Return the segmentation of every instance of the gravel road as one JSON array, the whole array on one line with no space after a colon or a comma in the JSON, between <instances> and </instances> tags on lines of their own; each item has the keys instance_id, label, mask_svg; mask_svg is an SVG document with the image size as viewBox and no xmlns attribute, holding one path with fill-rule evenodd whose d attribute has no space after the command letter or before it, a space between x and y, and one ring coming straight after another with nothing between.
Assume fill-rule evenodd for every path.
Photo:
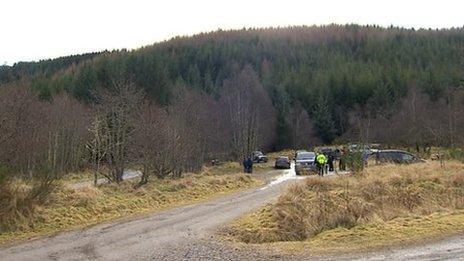
<instances>
[{"instance_id":1,"label":"gravel road","mask_svg":"<svg viewBox=\"0 0 464 261\"><path fill-rule=\"evenodd\" d=\"M62 233L52 237L35 240L18 245L0 248L0 261L19 260L355 260L456 260L462 260L464 256L464 236L459 236L431 244L402 248L395 248L369 253L335 256L288 256L275 253L259 252L249 247L238 247L234 244L224 243L214 238L215 230L222 225L267 203L271 202L290 184L298 182L293 170L271 171L267 176L276 177L265 186L201 203L186 206L126 221L121 221L104 224L76 231Z\"/></svg>"},{"instance_id":2,"label":"gravel road","mask_svg":"<svg viewBox=\"0 0 464 261\"><path fill-rule=\"evenodd\" d=\"M62 233L52 237L36 240L13 246L0 249L0 260L4 261L9 260L166 260L176 258L169 256L171 249L176 249L182 246L187 246L209 236L212 230L225 223L265 204L276 198L288 184L294 183L297 179L292 170L279 171L275 170L267 174L273 176L279 176L279 182L274 182L268 186L222 197L211 201L178 208L132 220L108 223L81 230ZM197 251L185 249L193 255L200 255Z\"/></svg>"}]
</instances>

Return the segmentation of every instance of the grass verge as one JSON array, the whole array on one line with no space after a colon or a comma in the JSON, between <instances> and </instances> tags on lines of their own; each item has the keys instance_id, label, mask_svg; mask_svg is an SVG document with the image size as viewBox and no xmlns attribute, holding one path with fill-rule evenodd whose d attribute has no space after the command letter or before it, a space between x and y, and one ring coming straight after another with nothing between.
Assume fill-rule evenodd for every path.
<instances>
[{"instance_id":1,"label":"grass verge","mask_svg":"<svg viewBox=\"0 0 464 261\"><path fill-rule=\"evenodd\" d=\"M273 204L240 219L224 229L223 234L234 241L275 247L284 250L292 250L316 252L354 250L361 250L407 242L414 242L446 234L451 234L464 231L464 164L457 162L447 162L443 168L436 162L404 166L390 165L369 167L362 176L341 177L332 179L311 178L304 183L292 187Z\"/></svg>"},{"instance_id":2,"label":"grass verge","mask_svg":"<svg viewBox=\"0 0 464 261\"><path fill-rule=\"evenodd\" d=\"M119 185L113 184L102 185L98 187L89 187L77 190L68 188L64 186L54 192L46 205L39 207L31 220L24 220L15 231L4 231L0 233L0 245L52 234L58 232L96 224L106 221L132 216L196 202L217 196L239 191L261 185L261 181L253 178L249 175L240 173L223 175L215 175L210 169L201 174L186 174L183 178L176 180L154 180L142 188L134 189L134 183L139 180L125 181Z\"/></svg>"},{"instance_id":3,"label":"grass verge","mask_svg":"<svg viewBox=\"0 0 464 261\"><path fill-rule=\"evenodd\" d=\"M279 242L265 245L283 252L297 253L307 251L316 254L339 253L358 251L370 251L380 249L387 246L400 246L434 240L464 232L464 211L458 211L453 213L436 213L426 216L413 216L399 217L386 222L381 221L360 225L349 229L340 227L323 232L310 239L304 241L288 242Z\"/></svg>"}]
</instances>

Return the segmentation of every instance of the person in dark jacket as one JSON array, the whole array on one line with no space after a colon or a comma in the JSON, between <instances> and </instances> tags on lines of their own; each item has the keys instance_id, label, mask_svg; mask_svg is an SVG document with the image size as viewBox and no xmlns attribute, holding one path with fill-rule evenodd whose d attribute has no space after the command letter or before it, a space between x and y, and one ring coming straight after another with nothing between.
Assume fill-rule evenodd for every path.
<instances>
[{"instance_id":1,"label":"person in dark jacket","mask_svg":"<svg viewBox=\"0 0 464 261\"><path fill-rule=\"evenodd\" d=\"M246 173L248 173L248 165L246 157L243 157L242 166L243 164L243 171Z\"/></svg>"},{"instance_id":2,"label":"person in dark jacket","mask_svg":"<svg viewBox=\"0 0 464 261\"><path fill-rule=\"evenodd\" d=\"M327 159L328 157L328 167L330 172L333 172L334 170L334 157L332 153L329 153Z\"/></svg>"},{"instance_id":3,"label":"person in dark jacket","mask_svg":"<svg viewBox=\"0 0 464 261\"><path fill-rule=\"evenodd\" d=\"M248 157L247 162L246 160L247 164L247 169L248 169L247 173L252 173L253 171L253 161L251 157Z\"/></svg>"}]
</instances>

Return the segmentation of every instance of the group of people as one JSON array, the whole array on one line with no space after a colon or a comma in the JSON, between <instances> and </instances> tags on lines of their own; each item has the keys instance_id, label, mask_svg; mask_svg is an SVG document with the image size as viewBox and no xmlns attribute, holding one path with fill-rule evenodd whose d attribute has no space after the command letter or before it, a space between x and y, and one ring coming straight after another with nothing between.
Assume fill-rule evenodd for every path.
<instances>
[{"instance_id":1,"label":"group of people","mask_svg":"<svg viewBox=\"0 0 464 261\"><path fill-rule=\"evenodd\" d=\"M253 171L253 161L251 157L244 157L242 162L245 174L246 173L252 173Z\"/></svg>"},{"instance_id":2,"label":"group of people","mask_svg":"<svg viewBox=\"0 0 464 261\"><path fill-rule=\"evenodd\" d=\"M334 163L336 159L333 153L329 153L325 154L321 152L320 152L316 154L315 162L317 169L318 174L319 176L323 176L328 171L332 172L335 170L334 165ZM345 171L346 169L346 159L347 151L345 148L340 151L339 166L339 170L341 171Z\"/></svg>"},{"instance_id":3,"label":"group of people","mask_svg":"<svg viewBox=\"0 0 464 261\"><path fill-rule=\"evenodd\" d=\"M319 176L324 176L328 171L333 172L335 168L334 167L334 163L336 159L333 153L329 153L325 154L321 152L316 154L315 162L317 170ZM242 162L243 168L245 173L253 173L253 160L251 156L247 156L249 157L244 157ZM340 151L339 165L339 171L346 171L346 159L347 152L346 147Z\"/></svg>"}]
</instances>

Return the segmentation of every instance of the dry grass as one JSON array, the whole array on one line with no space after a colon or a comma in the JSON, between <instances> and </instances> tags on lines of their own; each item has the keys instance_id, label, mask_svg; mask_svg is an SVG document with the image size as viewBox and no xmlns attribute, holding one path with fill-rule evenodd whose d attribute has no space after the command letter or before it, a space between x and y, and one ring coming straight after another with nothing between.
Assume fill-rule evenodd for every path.
<instances>
[{"instance_id":1,"label":"dry grass","mask_svg":"<svg viewBox=\"0 0 464 261\"><path fill-rule=\"evenodd\" d=\"M290 158L291 160L294 156L295 152L295 150L284 150L282 151L276 152L272 152L268 154L267 155L270 161L276 160L275 159L279 156L286 156Z\"/></svg>"},{"instance_id":2,"label":"dry grass","mask_svg":"<svg viewBox=\"0 0 464 261\"><path fill-rule=\"evenodd\" d=\"M243 167L240 163L236 162L225 162L220 165L211 167L205 167L204 169L204 173L212 173L215 175L219 175L231 173L238 173L243 172ZM266 163L254 163L253 166L253 173L260 173L269 171L273 169L274 165L275 158L269 158L269 161Z\"/></svg>"},{"instance_id":3,"label":"dry grass","mask_svg":"<svg viewBox=\"0 0 464 261\"><path fill-rule=\"evenodd\" d=\"M21 183L15 180L9 180L7 181L2 181L0 184L0 231L4 231L24 228L24 224L33 217L36 205L31 199L31 193L32 187L28 184Z\"/></svg>"},{"instance_id":4,"label":"dry grass","mask_svg":"<svg viewBox=\"0 0 464 261\"><path fill-rule=\"evenodd\" d=\"M103 185L96 188L91 187L78 190L63 187L55 192L45 206L38 208L31 220L14 220L22 225L16 225L17 229L0 233L0 244L43 235L51 234L55 232L91 225L106 221L164 209L203 200L215 196L249 188L260 185L259 181L246 174L215 175L211 172L204 174L189 174L178 180L154 180L142 188L134 189L134 183L139 180L126 181L119 185L113 184Z\"/></svg>"},{"instance_id":5,"label":"dry grass","mask_svg":"<svg viewBox=\"0 0 464 261\"><path fill-rule=\"evenodd\" d=\"M339 242L355 242L358 247L366 242L373 244L383 244L392 242L391 238L416 238L415 235L436 234L464 229L464 223L455 221L464 219L464 215L461 211L464 207L464 164L457 162L447 162L443 169L437 161L423 164L407 165L390 165L368 167L362 176L331 179L311 178L302 184L293 186L272 205L239 220L224 231L238 241L250 243L260 243L290 241L300 241L315 247L332 237L334 241L345 238ZM427 220L429 225L424 230L422 222L415 222L422 219ZM448 226L442 226L446 219L455 220ZM404 232L403 236L397 234Z\"/></svg>"},{"instance_id":6,"label":"dry grass","mask_svg":"<svg viewBox=\"0 0 464 261\"><path fill-rule=\"evenodd\" d=\"M63 175L62 180L66 182L73 183L87 181L93 181L94 177L94 173L92 171L88 170L80 172L78 172L66 173L68 174ZM98 178L104 178L104 176L102 175L98 175Z\"/></svg>"},{"instance_id":7,"label":"dry grass","mask_svg":"<svg viewBox=\"0 0 464 261\"><path fill-rule=\"evenodd\" d=\"M430 215L424 216L413 215L396 218L385 222L380 220L374 221L364 224L358 225L350 229L340 227L325 231L305 241L283 241L266 244L260 244L259 247L272 249L274 251L290 253L307 253L320 255L321 254L332 254L338 252L369 251L380 249L386 246L401 246L405 244L423 243L425 241L432 241L447 236L464 232L464 211L457 211L455 212L435 213Z\"/></svg>"},{"instance_id":8,"label":"dry grass","mask_svg":"<svg viewBox=\"0 0 464 261\"><path fill-rule=\"evenodd\" d=\"M0 179L0 232L25 229L30 225L30 221L36 217L36 211L39 206L46 203L50 194L56 190L56 184L51 180L34 180L26 183L18 179L5 179Z\"/></svg>"}]
</instances>

